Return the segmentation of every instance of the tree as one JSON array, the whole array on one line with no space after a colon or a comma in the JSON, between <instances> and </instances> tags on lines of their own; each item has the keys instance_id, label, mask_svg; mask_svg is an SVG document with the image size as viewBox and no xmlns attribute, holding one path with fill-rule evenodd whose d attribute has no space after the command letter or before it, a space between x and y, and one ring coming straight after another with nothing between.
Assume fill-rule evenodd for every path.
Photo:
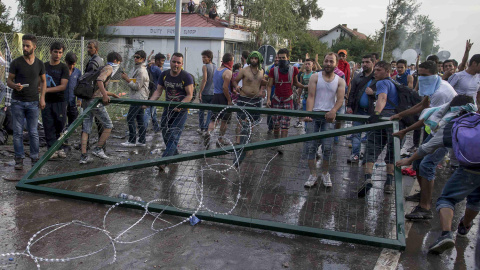
<instances>
[{"instance_id":1,"label":"tree","mask_svg":"<svg viewBox=\"0 0 480 270\"><path fill-rule=\"evenodd\" d=\"M328 46L324 43L321 42L310 34L306 32L298 33L297 37L292 40L291 48L292 47L291 53L291 57L292 61L296 61L298 59L304 59L307 52L313 58L317 54L322 55L322 56L328 52Z\"/></svg>"},{"instance_id":2,"label":"tree","mask_svg":"<svg viewBox=\"0 0 480 270\"><path fill-rule=\"evenodd\" d=\"M434 43L438 41L438 37L440 33L440 29L435 26L432 20L427 16L423 15L419 15L415 17L415 20L412 31L409 34L407 39L410 47L418 50L416 51L421 51L421 61L425 60L428 55L437 53L440 47Z\"/></svg>"},{"instance_id":3,"label":"tree","mask_svg":"<svg viewBox=\"0 0 480 270\"><path fill-rule=\"evenodd\" d=\"M285 41L292 41L301 33L306 31L308 22L311 18L320 19L323 14L323 10L317 6L317 1L313 0L251 0L244 3L246 12L250 18L261 22L261 26L257 29L252 29L253 36L258 46L265 44L270 44L275 45L285 43Z\"/></svg>"},{"instance_id":4,"label":"tree","mask_svg":"<svg viewBox=\"0 0 480 270\"><path fill-rule=\"evenodd\" d=\"M13 21L14 20L9 19L10 15L10 8L7 9L4 3L0 2L0 32L12 32L13 28L14 28Z\"/></svg>"},{"instance_id":5,"label":"tree","mask_svg":"<svg viewBox=\"0 0 480 270\"><path fill-rule=\"evenodd\" d=\"M333 45L332 45L331 49L333 52L337 52L342 49L346 50L348 54L347 61L353 61L357 63L360 63L364 55L370 54L373 52L377 52L381 50L381 43L379 43L369 37L366 39L360 39L355 37L351 39L347 38L341 39Z\"/></svg>"},{"instance_id":6,"label":"tree","mask_svg":"<svg viewBox=\"0 0 480 270\"><path fill-rule=\"evenodd\" d=\"M80 35L84 35L96 37L100 34L100 27L133 17L149 14L158 11L173 11L175 7L175 0L104 0L100 1L90 0L61 0L55 1L33 0L19 0L20 6L20 17L22 20L22 31L48 36L73 38Z\"/></svg>"}]
</instances>

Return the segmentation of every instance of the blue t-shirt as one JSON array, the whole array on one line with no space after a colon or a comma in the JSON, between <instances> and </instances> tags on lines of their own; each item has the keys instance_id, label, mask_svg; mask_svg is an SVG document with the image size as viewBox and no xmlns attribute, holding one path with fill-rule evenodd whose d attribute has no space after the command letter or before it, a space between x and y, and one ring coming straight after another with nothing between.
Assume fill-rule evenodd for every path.
<instances>
[{"instance_id":1,"label":"blue t-shirt","mask_svg":"<svg viewBox=\"0 0 480 270\"><path fill-rule=\"evenodd\" d=\"M156 84L158 84L158 80L159 80L162 73L162 70L156 65L151 65L149 68L153 78L153 82Z\"/></svg>"},{"instance_id":2,"label":"blue t-shirt","mask_svg":"<svg viewBox=\"0 0 480 270\"><path fill-rule=\"evenodd\" d=\"M76 106L76 98L74 94L74 90L78 83L78 81L81 75L82 75L80 70L76 68L74 68L69 78L66 90L64 94L64 99L70 107L71 106Z\"/></svg>"},{"instance_id":3,"label":"blue t-shirt","mask_svg":"<svg viewBox=\"0 0 480 270\"><path fill-rule=\"evenodd\" d=\"M368 96L364 90L362 97L361 95L361 98L359 104L360 108L367 109L369 108L369 100ZM373 80L372 78L367 84L365 88L365 89L368 88Z\"/></svg>"},{"instance_id":4,"label":"blue t-shirt","mask_svg":"<svg viewBox=\"0 0 480 270\"><path fill-rule=\"evenodd\" d=\"M398 96L397 92L396 87L393 82L388 79L383 79L385 80L381 80L376 83L376 96L378 97L379 94L383 93L387 94L387 99L391 102L398 106ZM386 105L384 109L396 109L387 101Z\"/></svg>"}]
</instances>

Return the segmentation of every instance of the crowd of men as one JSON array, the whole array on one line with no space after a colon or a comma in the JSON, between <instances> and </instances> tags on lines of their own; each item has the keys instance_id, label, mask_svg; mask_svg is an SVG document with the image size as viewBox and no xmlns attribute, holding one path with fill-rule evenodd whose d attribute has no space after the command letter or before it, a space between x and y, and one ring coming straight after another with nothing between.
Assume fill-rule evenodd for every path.
<instances>
[{"instance_id":1,"label":"crowd of men","mask_svg":"<svg viewBox=\"0 0 480 270\"><path fill-rule=\"evenodd\" d=\"M347 50L327 53L321 60L306 57L301 68L290 64L288 49L279 49L272 67L262 67L263 57L258 51L242 52L241 63L236 64L233 54L225 53L218 68L213 62L213 53L208 50L202 51L202 76L198 96L199 103L246 107L265 107L279 109L324 112L324 117L306 117L300 120L305 123L304 129L307 134L339 128L341 123L335 120L338 112L369 117L366 123L376 123L383 117L400 121L401 130L394 134L392 129L383 129L367 132L364 138L361 134L351 134L352 148L348 163L358 163L362 160L364 174L357 196L366 197L373 186L372 177L374 164L385 149L386 175L384 181L384 193L391 194L395 188L394 168L412 164L422 191L405 199L418 202L414 210L406 215L406 219L417 220L432 219L432 198L436 169L449 152L445 145L443 128L430 129L426 122L433 120L423 115L430 110L444 107L446 112L455 111L454 118L466 112L476 112L479 99L480 77L480 53L468 58L472 44L467 40L465 55L460 65L452 59L441 62L436 55L429 56L424 62L411 65L402 59L390 62L380 61L376 53L364 55L360 66L347 63ZM37 37L25 34L22 38L23 56L11 61L7 84L13 91L6 103L11 109L13 124L13 140L15 152L15 169L22 170L24 157L23 130L28 130L32 165L39 159L39 140L37 124L40 109L48 149L52 147L66 129L78 116L78 102L83 109L90 107L82 124L80 165L91 162L87 149L92 148L91 155L108 160L104 147L114 126L106 108L111 97L120 98L115 94L107 91L107 84L118 71L128 87L130 99L145 100L157 100L165 93L165 100L173 102L191 102L194 97L194 77L183 69L183 57L181 53L149 55L142 50L135 52L133 61L135 66L130 75L120 70L122 55L112 51L106 56L107 64L98 54L98 41L87 41L87 51L90 58L84 69L84 76L75 66L78 58L71 51L65 55L65 64L61 60L66 48L61 42L51 44L49 62L44 63L35 56ZM442 234L430 248L432 252L440 253L454 245L451 224L455 205L467 196L467 210L458 227L457 236L466 236L480 208L480 181L478 174L455 164L455 154L450 154L455 172L445 186L436 206L441 216ZM128 137L123 147L146 147L146 131L151 120L153 132L161 134L166 147L161 157L178 155L177 149L188 115L187 109L172 105L165 107L158 122L155 106L131 105L127 113ZM333 185L329 172L332 151L339 138L330 137L304 143L302 153L308 164L309 176L304 185L306 189L317 185L317 159L322 158L320 173L321 182L326 188ZM229 109L218 112L199 110L198 131L206 147L210 147L210 141L216 126L220 125L216 143L218 147L228 144L225 135L233 114ZM237 112L234 144L245 144L247 136L261 119L260 114ZM268 131L275 139L288 137L291 117L283 115L274 115L267 119ZM394 164L394 135L402 140L409 131L413 131L413 148L407 149L411 156ZM80 100L74 94L75 86L89 74L95 74L93 97ZM422 97L420 102L407 110L398 111L402 101L401 95L408 92ZM89 142L94 121L98 131L98 145L90 147ZM65 158L67 154L63 147L54 154L53 158ZM475 185L464 185L461 178L475 179ZM246 156L243 152L234 162L238 167ZM90 106L98 97L102 101L98 106ZM414 119L413 124L403 125L406 118ZM323 158L316 154L321 144ZM282 155L285 149L279 146L276 150ZM162 165L158 169L165 172L166 166ZM299 121L294 127L304 127ZM367 143L362 154L362 142ZM354 127L365 123L353 122ZM399 89L410 89L403 92Z\"/></svg>"}]
</instances>

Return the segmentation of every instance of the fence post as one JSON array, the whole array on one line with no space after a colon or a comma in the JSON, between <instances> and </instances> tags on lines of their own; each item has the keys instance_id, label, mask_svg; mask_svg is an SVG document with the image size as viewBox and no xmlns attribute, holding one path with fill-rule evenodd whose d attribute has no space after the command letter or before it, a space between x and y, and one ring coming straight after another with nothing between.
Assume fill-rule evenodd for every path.
<instances>
[{"instance_id":1,"label":"fence post","mask_svg":"<svg viewBox=\"0 0 480 270\"><path fill-rule=\"evenodd\" d=\"M189 48L185 47L184 62L184 70L187 70L187 61L188 57L187 56L188 49Z\"/></svg>"},{"instance_id":2,"label":"fence post","mask_svg":"<svg viewBox=\"0 0 480 270\"><path fill-rule=\"evenodd\" d=\"M85 43L84 36L81 36L81 63L82 65L80 69L80 70L83 75L83 67L85 66L84 63L84 50L85 46L84 41Z\"/></svg>"}]
</instances>

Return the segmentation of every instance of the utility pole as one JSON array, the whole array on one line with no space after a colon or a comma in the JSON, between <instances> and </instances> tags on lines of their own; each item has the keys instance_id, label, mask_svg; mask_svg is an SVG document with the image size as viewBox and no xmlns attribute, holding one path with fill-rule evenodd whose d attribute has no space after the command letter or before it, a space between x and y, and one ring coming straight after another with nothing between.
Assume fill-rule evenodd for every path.
<instances>
[{"instance_id":1,"label":"utility pole","mask_svg":"<svg viewBox=\"0 0 480 270\"><path fill-rule=\"evenodd\" d=\"M181 26L181 2L183 1L179 0L176 0L176 9L175 28L175 35L174 52L179 52L180 48L180 44Z\"/></svg>"},{"instance_id":2,"label":"utility pole","mask_svg":"<svg viewBox=\"0 0 480 270\"><path fill-rule=\"evenodd\" d=\"M383 60L384 54L385 44L386 40L386 36L388 24L388 19L390 3L390 0L389 1L387 8L387 14L385 23L385 27L383 28L385 28L383 40L382 50L381 55L381 59L379 60Z\"/></svg>"}]
</instances>

